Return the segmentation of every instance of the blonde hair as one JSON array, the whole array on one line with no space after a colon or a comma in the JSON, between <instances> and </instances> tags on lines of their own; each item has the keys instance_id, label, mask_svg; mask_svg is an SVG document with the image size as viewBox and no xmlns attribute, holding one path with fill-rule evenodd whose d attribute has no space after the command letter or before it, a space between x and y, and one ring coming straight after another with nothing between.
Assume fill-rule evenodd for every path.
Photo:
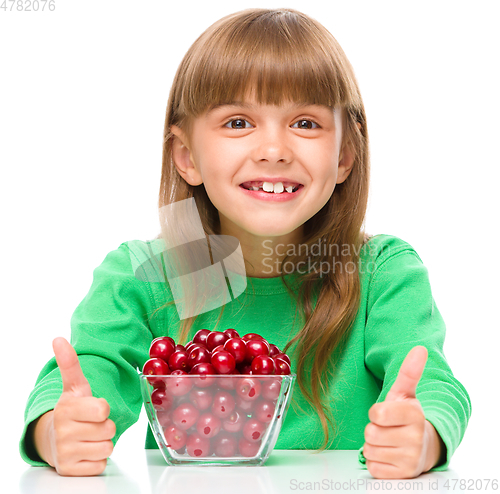
<instances>
[{"instance_id":1,"label":"blonde hair","mask_svg":"<svg viewBox=\"0 0 500 494\"><path fill-rule=\"evenodd\" d=\"M342 146L349 146L354 152L354 165L346 181L337 185L331 197L324 207L304 224L304 243L310 259L311 246L321 240L326 246L336 246L335 269L327 272L319 290L316 284L321 275L313 270L303 275L299 294L290 293L295 297L305 325L283 350L294 347L298 385L308 401L317 411L324 433L324 441L320 450L327 446L333 418L329 404L325 399L335 368L333 353L341 351L359 308L360 294L359 271L349 266L359 266L359 253L364 240L363 224L368 200L369 174L369 155L365 111L353 70L341 47L327 29L315 20L293 9L272 9L252 8L228 15L210 26L191 46L177 70L170 93L165 119L161 183L159 197L159 207L194 197L206 235L220 234L219 217L203 186L190 186L179 174L172 160L172 124L181 127L189 140L191 121L215 105L242 100L251 89L260 104L282 105L287 99L299 103L326 105L343 109L343 127ZM194 318L184 319L179 341L185 341L194 322ZM314 261L332 261L327 252L331 248L319 251ZM283 262L297 263L306 259L299 255L287 256ZM312 295L317 296L317 302L313 311Z\"/></svg>"}]
</instances>

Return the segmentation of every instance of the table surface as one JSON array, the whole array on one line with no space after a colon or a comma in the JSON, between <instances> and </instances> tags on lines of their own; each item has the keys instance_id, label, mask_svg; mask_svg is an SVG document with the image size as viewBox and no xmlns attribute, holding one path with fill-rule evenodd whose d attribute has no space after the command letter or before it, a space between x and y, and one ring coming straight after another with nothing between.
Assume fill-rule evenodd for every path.
<instances>
[{"instance_id":1,"label":"table surface","mask_svg":"<svg viewBox=\"0 0 500 494\"><path fill-rule=\"evenodd\" d=\"M168 466L158 450L142 450L139 454L111 455L105 473L96 477L61 477L50 467L27 467L21 474L19 482L19 492L26 494L69 494L125 494L162 493L241 494L303 492L371 492L377 491L414 492L461 492L468 490L483 492L500 492L491 485L486 489L486 478L495 478L490 468L487 475L478 468L479 462L458 463L458 469L452 461L449 470L422 474L415 479L398 479L390 480L374 479L367 470L360 467L357 460L357 450L331 450L316 454L311 451L296 451L274 450L264 466L232 467L218 467Z\"/></svg>"}]
</instances>

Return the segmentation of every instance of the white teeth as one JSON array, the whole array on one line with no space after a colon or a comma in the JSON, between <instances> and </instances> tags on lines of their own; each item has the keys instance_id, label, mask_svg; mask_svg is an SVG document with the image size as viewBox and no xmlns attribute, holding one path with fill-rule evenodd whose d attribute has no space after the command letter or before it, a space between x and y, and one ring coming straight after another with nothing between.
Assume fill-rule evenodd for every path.
<instances>
[{"instance_id":1,"label":"white teeth","mask_svg":"<svg viewBox=\"0 0 500 494\"><path fill-rule=\"evenodd\" d=\"M253 186L250 187L249 190L256 191L262 190L269 193L273 192L278 194L283 192L285 189L288 193L292 193L294 190L294 186L289 186L285 188L282 182L278 182L274 184L270 182L263 182L263 185L261 187Z\"/></svg>"},{"instance_id":2,"label":"white teeth","mask_svg":"<svg viewBox=\"0 0 500 494\"><path fill-rule=\"evenodd\" d=\"M265 192L268 192L281 193L284 191L284 187L282 182L277 182L277 183L273 185L273 183L269 182L264 182L262 187Z\"/></svg>"},{"instance_id":3,"label":"white teeth","mask_svg":"<svg viewBox=\"0 0 500 494\"><path fill-rule=\"evenodd\" d=\"M282 183L283 182L279 182L274 185L274 193L282 193L284 191L284 187Z\"/></svg>"}]
</instances>

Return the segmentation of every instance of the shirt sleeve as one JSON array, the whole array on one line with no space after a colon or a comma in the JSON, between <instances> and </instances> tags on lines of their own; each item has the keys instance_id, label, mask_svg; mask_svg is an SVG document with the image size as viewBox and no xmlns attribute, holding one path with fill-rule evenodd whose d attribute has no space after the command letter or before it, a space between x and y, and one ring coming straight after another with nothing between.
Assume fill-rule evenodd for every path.
<instances>
[{"instance_id":1,"label":"shirt sleeve","mask_svg":"<svg viewBox=\"0 0 500 494\"><path fill-rule=\"evenodd\" d=\"M428 351L428 359L422 376L416 390L416 396L422 406L426 418L434 427L446 446L446 461L429 471L445 471L454 452L462 440L471 414L471 402L468 394L463 385L454 377L443 351L446 330L445 324L432 296L428 273L419 256L408 244L403 245L395 248L381 258L370 282L365 333L365 364L381 385L381 392L376 402L383 402L397 376L402 363L406 356L413 347L419 345L425 346ZM359 464L366 468L366 460L360 447L358 458Z\"/></svg>"},{"instance_id":2,"label":"shirt sleeve","mask_svg":"<svg viewBox=\"0 0 500 494\"><path fill-rule=\"evenodd\" d=\"M131 260L132 252L125 242L119 248L109 253L100 266L94 270L92 283L89 292L73 313L71 320L71 342L77 352L82 370L91 387L93 396L105 398L110 406L110 419L116 423L116 434L113 440L114 445L123 432L138 420L142 404L138 371L143 367L152 338L150 318L154 309L153 296L149 284L135 278ZM61 374L53 357L42 370L28 399L24 418L25 422L20 443L20 454L28 464L47 466L36 453L27 430L30 424L44 413L54 408L62 392Z\"/></svg>"}]
</instances>

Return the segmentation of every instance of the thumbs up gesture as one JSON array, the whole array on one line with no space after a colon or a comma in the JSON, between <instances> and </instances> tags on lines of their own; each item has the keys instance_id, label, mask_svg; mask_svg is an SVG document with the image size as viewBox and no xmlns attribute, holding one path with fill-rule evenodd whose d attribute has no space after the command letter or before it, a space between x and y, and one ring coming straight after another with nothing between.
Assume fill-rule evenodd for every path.
<instances>
[{"instance_id":1,"label":"thumbs up gesture","mask_svg":"<svg viewBox=\"0 0 500 494\"><path fill-rule=\"evenodd\" d=\"M369 411L370 422L365 429L365 443L363 447L363 453L366 459L366 466L371 475L376 478L414 478L434 467L440 459L445 447L441 439L430 422L426 420L422 406L416 396L416 388L421 377L426 363L428 354L426 348L422 346L415 346L408 354L402 364L396 380L388 393L384 402L374 404Z\"/></svg>"},{"instance_id":2,"label":"thumbs up gesture","mask_svg":"<svg viewBox=\"0 0 500 494\"><path fill-rule=\"evenodd\" d=\"M62 476L82 476L97 475L103 472L107 464L107 460L113 449L112 439L116 431L115 424L109 419L110 407L105 399L93 397L90 386L81 369L75 349L63 338L56 338L53 342L53 350L62 376L63 392L54 409L43 415L34 426L34 441L38 454Z\"/></svg>"}]
</instances>

